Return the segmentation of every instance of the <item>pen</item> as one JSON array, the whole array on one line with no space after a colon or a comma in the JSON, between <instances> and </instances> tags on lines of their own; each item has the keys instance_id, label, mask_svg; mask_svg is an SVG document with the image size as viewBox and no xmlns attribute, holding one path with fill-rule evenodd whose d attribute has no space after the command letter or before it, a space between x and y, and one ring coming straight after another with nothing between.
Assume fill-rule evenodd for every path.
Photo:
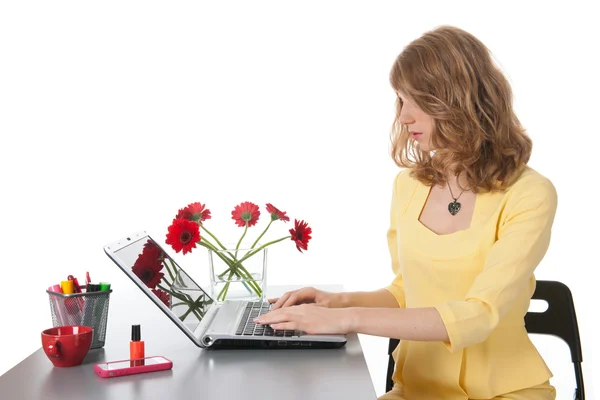
<instances>
[{"instance_id":1,"label":"pen","mask_svg":"<svg viewBox=\"0 0 600 400\"><path fill-rule=\"evenodd\" d=\"M67 279L73 282L73 289L74 293L79 294L77 293L82 293L82 291L77 279L73 275L69 275ZM76 298L76 303L80 311L84 311L83 310L85 306L85 299L80 297Z\"/></svg>"},{"instance_id":2,"label":"pen","mask_svg":"<svg viewBox=\"0 0 600 400\"><path fill-rule=\"evenodd\" d=\"M58 284L56 284L48 288L48 290L53 292L60 293L61 293L62 295L63 291L60 285Z\"/></svg>"},{"instance_id":3,"label":"pen","mask_svg":"<svg viewBox=\"0 0 600 400\"><path fill-rule=\"evenodd\" d=\"M59 326L63 326L68 325L68 320L65 316L63 310L61 306L60 297L53 295L51 295L52 308L56 314L57 321ZM48 288L48 291L56 293L64 293L59 284L56 284Z\"/></svg>"},{"instance_id":4,"label":"pen","mask_svg":"<svg viewBox=\"0 0 600 400\"><path fill-rule=\"evenodd\" d=\"M95 324L95 313L96 303L99 299L95 296L86 297L86 305L84 311L83 326L89 326L93 328ZM97 284L88 283L86 286L86 293L91 293L98 292L100 288Z\"/></svg>"},{"instance_id":5,"label":"pen","mask_svg":"<svg viewBox=\"0 0 600 400\"><path fill-rule=\"evenodd\" d=\"M73 282L74 293L81 293L82 291L77 279L73 275L69 275L67 279Z\"/></svg>"},{"instance_id":6,"label":"pen","mask_svg":"<svg viewBox=\"0 0 600 400\"><path fill-rule=\"evenodd\" d=\"M63 303L66 309L68 314L72 316L72 315L76 314L81 311L80 304L76 301L78 299L68 298L63 298ZM74 287L73 280L68 280L64 281L61 281L60 287L61 287L63 294L74 294ZM78 322L78 318L74 316L76 325Z\"/></svg>"}]
</instances>

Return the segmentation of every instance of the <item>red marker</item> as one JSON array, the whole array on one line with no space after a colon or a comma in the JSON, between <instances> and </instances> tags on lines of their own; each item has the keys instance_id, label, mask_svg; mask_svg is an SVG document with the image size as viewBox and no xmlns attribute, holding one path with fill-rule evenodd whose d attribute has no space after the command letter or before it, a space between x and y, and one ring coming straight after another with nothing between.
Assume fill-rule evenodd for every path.
<instances>
[{"instance_id":1,"label":"red marker","mask_svg":"<svg viewBox=\"0 0 600 400\"><path fill-rule=\"evenodd\" d=\"M67 279L73 281L74 293L82 293L81 288L78 282L77 278L73 277L73 275L69 275Z\"/></svg>"}]
</instances>

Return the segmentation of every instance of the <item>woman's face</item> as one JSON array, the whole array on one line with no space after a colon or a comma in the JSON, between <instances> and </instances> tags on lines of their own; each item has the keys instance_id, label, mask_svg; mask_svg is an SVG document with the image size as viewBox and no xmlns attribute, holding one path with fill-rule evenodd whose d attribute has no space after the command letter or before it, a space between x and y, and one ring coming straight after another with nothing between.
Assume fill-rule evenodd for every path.
<instances>
[{"instance_id":1,"label":"woman's face","mask_svg":"<svg viewBox=\"0 0 600 400\"><path fill-rule=\"evenodd\" d=\"M399 120L402 125L406 125L412 139L418 143L420 149L426 152L430 152L432 150L431 141L431 135L434 128L434 119L419 108L411 99L400 92L397 92L398 96L402 102L402 106Z\"/></svg>"}]
</instances>

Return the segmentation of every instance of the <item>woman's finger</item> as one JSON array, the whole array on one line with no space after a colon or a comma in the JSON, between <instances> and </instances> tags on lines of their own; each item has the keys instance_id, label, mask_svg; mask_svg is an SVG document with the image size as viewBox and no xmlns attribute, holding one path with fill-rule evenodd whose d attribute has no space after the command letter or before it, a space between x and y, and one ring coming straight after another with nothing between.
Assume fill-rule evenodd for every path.
<instances>
[{"instance_id":1,"label":"woman's finger","mask_svg":"<svg viewBox=\"0 0 600 400\"><path fill-rule=\"evenodd\" d=\"M271 308L271 310L275 310L282 307L282 306L287 300L295 291L289 291L291 292L287 292L282 295Z\"/></svg>"},{"instance_id":2,"label":"woman's finger","mask_svg":"<svg viewBox=\"0 0 600 400\"><path fill-rule=\"evenodd\" d=\"M313 288L303 288L296 292L291 295L282 307L287 307L301 304L306 303L310 303L314 302L315 298L315 294Z\"/></svg>"},{"instance_id":3,"label":"woman's finger","mask_svg":"<svg viewBox=\"0 0 600 400\"><path fill-rule=\"evenodd\" d=\"M288 322L289 318L287 314L284 309L278 309L280 310L271 311L266 314L261 316L254 319L254 322L263 325L267 325L284 322Z\"/></svg>"},{"instance_id":4,"label":"woman's finger","mask_svg":"<svg viewBox=\"0 0 600 400\"><path fill-rule=\"evenodd\" d=\"M289 297L282 306L282 308L289 307L298 304L299 300L300 302L302 298L302 292L298 292L291 294Z\"/></svg>"},{"instance_id":5,"label":"woman's finger","mask_svg":"<svg viewBox=\"0 0 600 400\"><path fill-rule=\"evenodd\" d=\"M269 326L275 330L296 330L295 323L291 322L287 322L285 323L272 324Z\"/></svg>"}]
</instances>

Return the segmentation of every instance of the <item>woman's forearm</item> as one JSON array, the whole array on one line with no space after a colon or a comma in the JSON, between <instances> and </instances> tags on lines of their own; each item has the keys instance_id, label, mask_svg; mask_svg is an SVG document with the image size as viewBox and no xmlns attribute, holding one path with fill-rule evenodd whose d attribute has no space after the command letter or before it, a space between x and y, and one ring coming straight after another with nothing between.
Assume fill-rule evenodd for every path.
<instances>
[{"instance_id":1,"label":"woman's forearm","mask_svg":"<svg viewBox=\"0 0 600 400\"><path fill-rule=\"evenodd\" d=\"M347 316L349 324L348 329L351 332L404 340L425 341L449 341L448 335L442 319L440 315L436 309L432 307L424 308L357 308L347 308Z\"/></svg>"},{"instance_id":2,"label":"woman's forearm","mask_svg":"<svg viewBox=\"0 0 600 400\"><path fill-rule=\"evenodd\" d=\"M397 301L393 295L386 289L375 290L377 291L363 292L346 292L338 293L337 299L334 302L336 307L356 307L379 308L398 308L399 306Z\"/></svg>"}]
</instances>

